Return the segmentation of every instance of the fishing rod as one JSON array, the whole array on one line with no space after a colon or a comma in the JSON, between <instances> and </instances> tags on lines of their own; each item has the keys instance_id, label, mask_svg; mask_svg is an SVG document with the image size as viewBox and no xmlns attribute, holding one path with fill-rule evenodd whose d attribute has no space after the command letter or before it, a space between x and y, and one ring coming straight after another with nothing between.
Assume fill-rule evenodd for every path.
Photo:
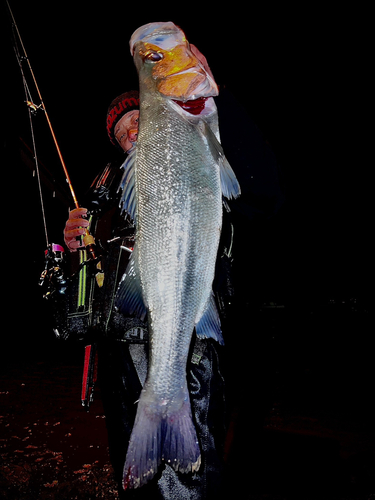
<instances>
[{"instance_id":1,"label":"fishing rod","mask_svg":"<svg viewBox=\"0 0 375 500\"><path fill-rule=\"evenodd\" d=\"M38 109L42 109L44 112L52 137L64 172L72 197L76 208L79 208L79 204L66 166L55 134L47 111L34 73L29 59L21 36L16 22L13 13L9 4L8 0L5 0L7 4L14 28L15 29L23 52L24 58L27 62L40 102L40 106L36 106L32 101L26 101L26 103L29 107L35 111Z\"/></svg>"},{"instance_id":2,"label":"fishing rod","mask_svg":"<svg viewBox=\"0 0 375 500\"><path fill-rule=\"evenodd\" d=\"M39 108L44 112L47 122L50 131L56 148L73 201L76 208L80 208L72 183L55 134L34 73L28 56L19 30L8 0L5 0L12 20L12 25L16 32L23 54L22 59L26 60L31 75L40 101L39 106L35 105L31 98L27 99L26 103L29 109L30 123L31 121L31 111L36 112ZM96 280L99 287L103 285L104 274L101 269L101 263L98 256L94 237L90 234L87 228L83 238L84 245L90 259L96 261L96 265L98 272L96 275ZM46 261L50 260L54 261L56 251L60 252L63 251L63 247L54 244L50 245L48 240L42 195L41 191L40 180L33 130L31 124L34 153L36 164L40 195L48 250L46 252ZM25 77L23 73L21 59L18 55L15 48L17 58L20 66L25 88L26 96L29 94ZM61 260L59 255L58 260ZM57 247L60 249L56 250Z\"/></svg>"}]
</instances>

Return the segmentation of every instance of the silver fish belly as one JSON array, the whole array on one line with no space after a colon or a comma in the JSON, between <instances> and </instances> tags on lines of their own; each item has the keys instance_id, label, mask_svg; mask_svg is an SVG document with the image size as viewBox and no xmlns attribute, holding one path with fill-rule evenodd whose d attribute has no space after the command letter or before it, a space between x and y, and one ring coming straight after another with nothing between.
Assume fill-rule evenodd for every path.
<instances>
[{"instance_id":1,"label":"silver fish belly","mask_svg":"<svg viewBox=\"0 0 375 500\"><path fill-rule=\"evenodd\" d=\"M147 309L150 335L150 360L147 379L141 395L124 471L125 486L137 487L154 475L159 464L164 460L180 471L195 471L200 465L200 451L192 419L186 379L186 367L193 330L205 310L211 296L217 250L221 231L222 211L220 172L200 128L179 115L174 108L175 104L163 99L153 99L152 106L146 98L141 105L142 125L139 131L136 160L137 237L133 256L141 284L143 299ZM146 450L147 460L141 457L141 448Z\"/></svg>"},{"instance_id":2,"label":"silver fish belly","mask_svg":"<svg viewBox=\"0 0 375 500\"><path fill-rule=\"evenodd\" d=\"M136 250L144 301L149 312L149 321L152 343L149 383L152 383L158 395L167 399L173 398L185 374L187 355L194 326L200 318L210 296L211 292L216 257L221 228L222 210L220 176L218 167L213 160L198 128L184 120L171 108L171 104L166 101L160 106L152 106L144 121L145 126L140 133L137 154L137 246Z\"/></svg>"},{"instance_id":3,"label":"silver fish belly","mask_svg":"<svg viewBox=\"0 0 375 500\"><path fill-rule=\"evenodd\" d=\"M171 22L146 24L134 32L130 41L130 47L139 76L140 102L140 123L137 145L123 165L124 175L121 183L123 208L136 222L136 241L131 260L119 286L116 299L116 308L124 314L138 314L142 319L147 312L150 340L149 346L150 356L147 376L139 401L124 468L124 489L140 487L153 477L162 461L181 472L197 471L201 462L199 442L193 422L186 373L189 349L194 328L198 337L211 338L223 343L219 318L212 294L212 285L222 222L222 195L229 199L240 195L240 187L220 145L216 107L212 97L218 94L218 88L204 58L197 49L192 51L182 30ZM190 113L182 108L191 106L192 100L194 111Z\"/></svg>"}]
</instances>

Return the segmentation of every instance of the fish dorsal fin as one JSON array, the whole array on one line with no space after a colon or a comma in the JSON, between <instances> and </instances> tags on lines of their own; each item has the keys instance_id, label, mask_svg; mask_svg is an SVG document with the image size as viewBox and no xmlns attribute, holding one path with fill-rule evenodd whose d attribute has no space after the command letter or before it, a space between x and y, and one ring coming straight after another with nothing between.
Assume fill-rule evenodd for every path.
<instances>
[{"instance_id":1,"label":"fish dorsal fin","mask_svg":"<svg viewBox=\"0 0 375 500\"><path fill-rule=\"evenodd\" d=\"M212 292L205 310L202 316L199 321L196 325L196 333L199 338L212 338L217 341L222 345L224 344L224 341L221 329L220 317L219 316L214 298L213 292Z\"/></svg>"},{"instance_id":2,"label":"fish dorsal fin","mask_svg":"<svg viewBox=\"0 0 375 500\"><path fill-rule=\"evenodd\" d=\"M136 150L136 146L134 146L128 154L124 162L120 168L124 170L123 176L119 185L118 192L122 192L120 202L121 213L123 214L125 211L135 222L136 216L136 209L135 186L135 168Z\"/></svg>"},{"instance_id":3,"label":"fish dorsal fin","mask_svg":"<svg viewBox=\"0 0 375 500\"><path fill-rule=\"evenodd\" d=\"M222 146L208 124L204 120L200 124L202 132L205 136L213 156L219 165L220 169L220 177L223 196L228 199L235 198L241 195L241 191L239 183L234 172L225 156Z\"/></svg>"},{"instance_id":4,"label":"fish dorsal fin","mask_svg":"<svg viewBox=\"0 0 375 500\"><path fill-rule=\"evenodd\" d=\"M136 263L134 258L134 252L133 252L125 272L121 279L117 292L115 302L115 306L118 311L124 315L128 315L137 317L143 321L145 319L147 311L142 296L141 284L136 269Z\"/></svg>"}]
</instances>

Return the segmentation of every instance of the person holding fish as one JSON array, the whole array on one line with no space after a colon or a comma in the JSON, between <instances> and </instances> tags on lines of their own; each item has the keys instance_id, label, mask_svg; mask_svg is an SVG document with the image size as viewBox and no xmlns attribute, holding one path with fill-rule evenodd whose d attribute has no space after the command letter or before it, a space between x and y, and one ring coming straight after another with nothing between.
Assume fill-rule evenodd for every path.
<instances>
[{"instance_id":1,"label":"person holding fish","mask_svg":"<svg viewBox=\"0 0 375 500\"><path fill-rule=\"evenodd\" d=\"M172 23L149 23L136 30L129 42L139 76L139 92L126 92L112 102L107 113L107 130L110 141L128 155L122 164L109 164L95 180L88 194L86 208L71 210L64 232L64 239L72 258L85 250L81 238L88 228L102 250L103 287L95 286L93 266L80 264L76 273L78 308L70 300L68 329L78 323L79 337L89 335L97 341L99 355L99 378L108 432L110 454L117 479L125 491L124 498L199 499L219 498L223 464L222 460L224 437L224 387L219 365L219 345L224 343L217 304L225 302L225 292L213 289L214 277L224 262L230 261L223 222L223 198L239 197L240 187L221 147L216 107L213 98L219 91L204 57L195 46L189 45L182 30Z\"/></svg>"}]
</instances>

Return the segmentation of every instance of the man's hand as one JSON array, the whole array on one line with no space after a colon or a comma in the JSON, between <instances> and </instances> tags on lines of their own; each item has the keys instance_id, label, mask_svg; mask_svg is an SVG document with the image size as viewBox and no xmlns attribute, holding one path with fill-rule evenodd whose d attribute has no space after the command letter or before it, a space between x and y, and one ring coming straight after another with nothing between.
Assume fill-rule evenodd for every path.
<instances>
[{"instance_id":1,"label":"man's hand","mask_svg":"<svg viewBox=\"0 0 375 500\"><path fill-rule=\"evenodd\" d=\"M78 238L86 233L86 229L89 225L89 222L85 217L87 213L87 209L83 208L78 208L69 212L69 218L66 223L64 230L64 241L70 252L76 252L78 249L86 247L83 243L82 238Z\"/></svg>"}]
</instances>

